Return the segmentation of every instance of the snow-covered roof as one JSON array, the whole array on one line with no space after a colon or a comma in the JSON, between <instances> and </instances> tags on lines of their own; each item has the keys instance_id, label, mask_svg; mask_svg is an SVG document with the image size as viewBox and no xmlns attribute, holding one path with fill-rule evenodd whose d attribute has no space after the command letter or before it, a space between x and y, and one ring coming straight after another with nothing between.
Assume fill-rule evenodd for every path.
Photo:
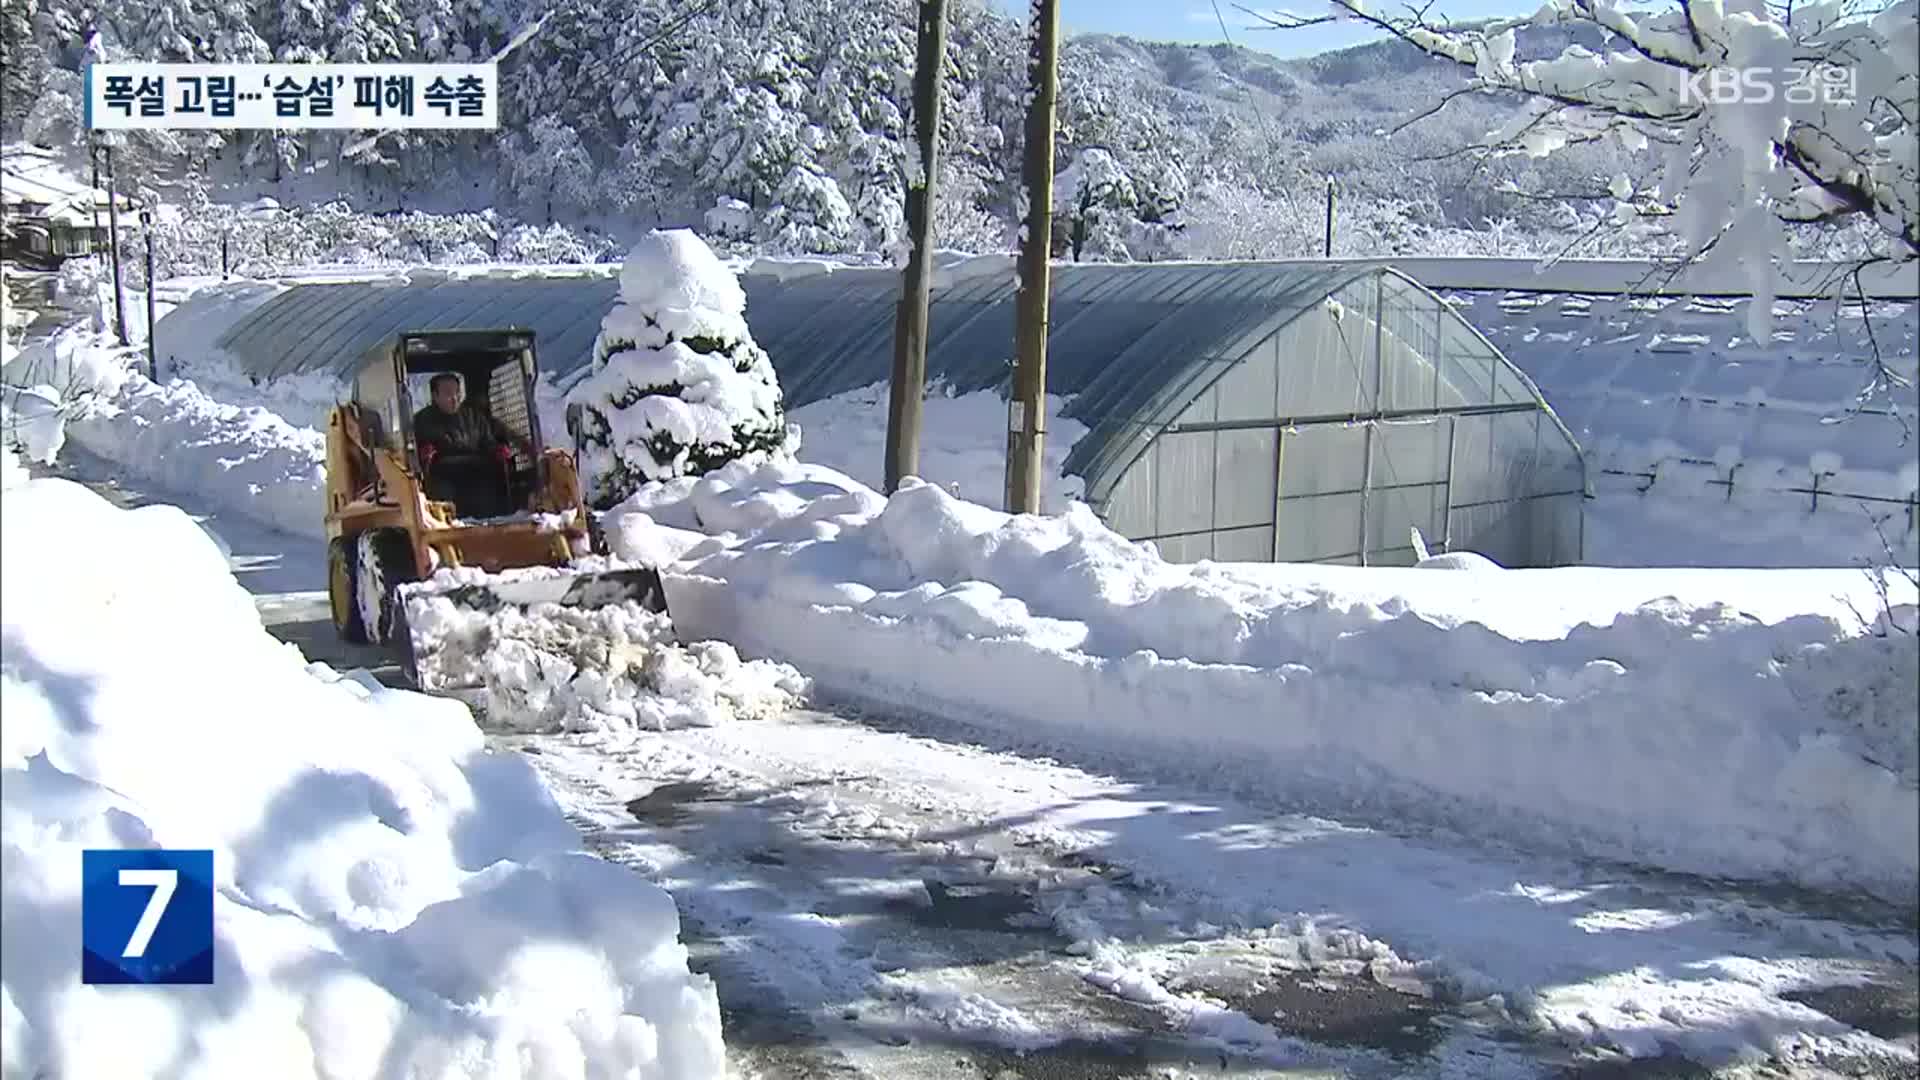
<instances>
[{"instance_id":1,"label":"snow-covered roof","mask_svg":"<svg viewBox=\"0 0 1920 1080\"><path fill-rule=\"evenodd\" d=\"M56 223L76 227L91 224L94 207L106 208L110 203L107 191L88 184L70 170L54 151L26 144L8 144L0 154L0 193L9 209L29 202L45 208L34 211L34 215ZM119 197L119 207L126 209L135 206L135 200L123 193Z\"/></svg>"}]
</instances>

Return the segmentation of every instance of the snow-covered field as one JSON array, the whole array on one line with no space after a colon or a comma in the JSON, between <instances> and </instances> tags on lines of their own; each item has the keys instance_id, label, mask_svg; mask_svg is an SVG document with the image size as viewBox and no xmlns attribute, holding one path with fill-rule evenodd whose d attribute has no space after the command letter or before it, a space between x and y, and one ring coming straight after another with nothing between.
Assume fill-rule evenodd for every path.
<instances>
[{"instance_id":1,"label":"snow-covered field","mask_svg":"<svg viewBox=\"0 0 1920 1080\"><path fill-rule=\"evenodd\" d=\"M711 982L689 974L673 901L658 888L588 855L535 774L518 757L490 752L465 708L325 669L270 636L209 535L171 506L124 511L70 481L20 479L11 466L0 518L4 643L0 689L5 922L1 1051L6 1076L129 1076L568 1075L719 1076L722 1066L719 1011ZM213 848L216 985L210 989L91 987L79 982L79 852L94 847Z\"/></svg>"},{"instance_id":2,"label":"snow-covered field","mask_svg":"<svg viewBox=\"0 0 1920 1080\"><path fill-rule=\"evenodd\" d=\"M1684 299L1522 292L1449 292L1448 299L1531 377L1583 446L1597 499L1589 503L1586 560L1601 565L1843 566L1885 561L1889 545L1907 566L1920 564L1920 521L1913 516L1920 489L1920 323L1915 302L1874 302L1867 318L1857 305L1799 299L1775 301L1770 340L1763 349L1747 341L1748 299Z\"/></svg>"}]
</instances>

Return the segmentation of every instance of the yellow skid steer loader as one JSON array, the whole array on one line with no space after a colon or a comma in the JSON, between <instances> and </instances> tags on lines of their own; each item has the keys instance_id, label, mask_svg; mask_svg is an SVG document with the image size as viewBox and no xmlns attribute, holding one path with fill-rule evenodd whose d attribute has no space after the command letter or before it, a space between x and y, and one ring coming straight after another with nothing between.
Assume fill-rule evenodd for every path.
<instances>
[{"instance_id":1,"label":"yellow skid steer loader","mask_svg":"<svg viewBox=\"0 0 1920 1080\"><path fill-rule=\"evenodd\" d=\"M535 400L537 359L531 330L404 332L384 341L359 359L350 398L330 412L327 437L328 588L333 626L348 642L398 646L416 685L424 689L462 689L422 684L425 644L409 631L400 589L445 569L471 568L484 572L425 587L463 607L489 612L504 605L593 607L635 601L654 613L667 611L662 581L653 567L571 571L573 560L607 551L584 497L573 453L545 446ZM453 375L465 397L458 405L502 438L483 455L445 453L416 428L437 425L432 385L446 382ZM554 572L510 575L504 581L483 576L534 567L553 568Z\"/></svg>"}]
</instances>

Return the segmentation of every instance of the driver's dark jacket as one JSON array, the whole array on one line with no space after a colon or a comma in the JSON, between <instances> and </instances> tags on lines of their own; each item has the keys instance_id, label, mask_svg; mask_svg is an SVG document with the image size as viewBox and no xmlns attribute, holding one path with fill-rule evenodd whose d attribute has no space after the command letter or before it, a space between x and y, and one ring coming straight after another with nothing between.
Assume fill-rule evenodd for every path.
<instances>
[{"instance_id":1,"label":"driver's dark jacket","mask_svg":"<svg viewBox=\"0 0 1920 1080\"><path fill-rule=\"evenodd\" d=\"M513 444L514 437L510 429L490 413L470 402L464 402L456 412L449 414L431 404L414 415L413 422L415 439L423 448L432 444L437 455L488 454L500 446Z\"/></svg>"}]
</instances>

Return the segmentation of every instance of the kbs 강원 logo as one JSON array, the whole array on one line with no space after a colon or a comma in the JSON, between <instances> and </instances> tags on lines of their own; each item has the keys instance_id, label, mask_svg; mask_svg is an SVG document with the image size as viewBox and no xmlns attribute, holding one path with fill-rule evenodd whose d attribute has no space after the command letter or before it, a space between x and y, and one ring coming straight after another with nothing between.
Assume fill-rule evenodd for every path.
<instances>
[{"instance_id":1,"label":"kbs \uac15\uc6d0 logo","mask_svg":"<svg viewBox=\"0 0 1920 1080\"><path fill-rule=\"evenodd\" d=\"M213 980L213 854L211 850L127 849L91 849L83 852L82 923L82 982L89 984L211 984Z\"/></svg>"},{"instance_id":2,"label":"kbs \uac15\uc6d0 logo","mask_svg":"<svg viewBox=\"0 0 1920 1080\"><path fill-rule=\"evenodd\" d=\"M1782 68L1760 66L1736 68L1720 67L1697 71L1682 79L1681 102L1690 105L1768 104L1778 99L1795 105L1818 104L1847 105L1857 100L1857 72L1851 67L1824 65L1793 65Z\"/></svg>"}]
</instances>

